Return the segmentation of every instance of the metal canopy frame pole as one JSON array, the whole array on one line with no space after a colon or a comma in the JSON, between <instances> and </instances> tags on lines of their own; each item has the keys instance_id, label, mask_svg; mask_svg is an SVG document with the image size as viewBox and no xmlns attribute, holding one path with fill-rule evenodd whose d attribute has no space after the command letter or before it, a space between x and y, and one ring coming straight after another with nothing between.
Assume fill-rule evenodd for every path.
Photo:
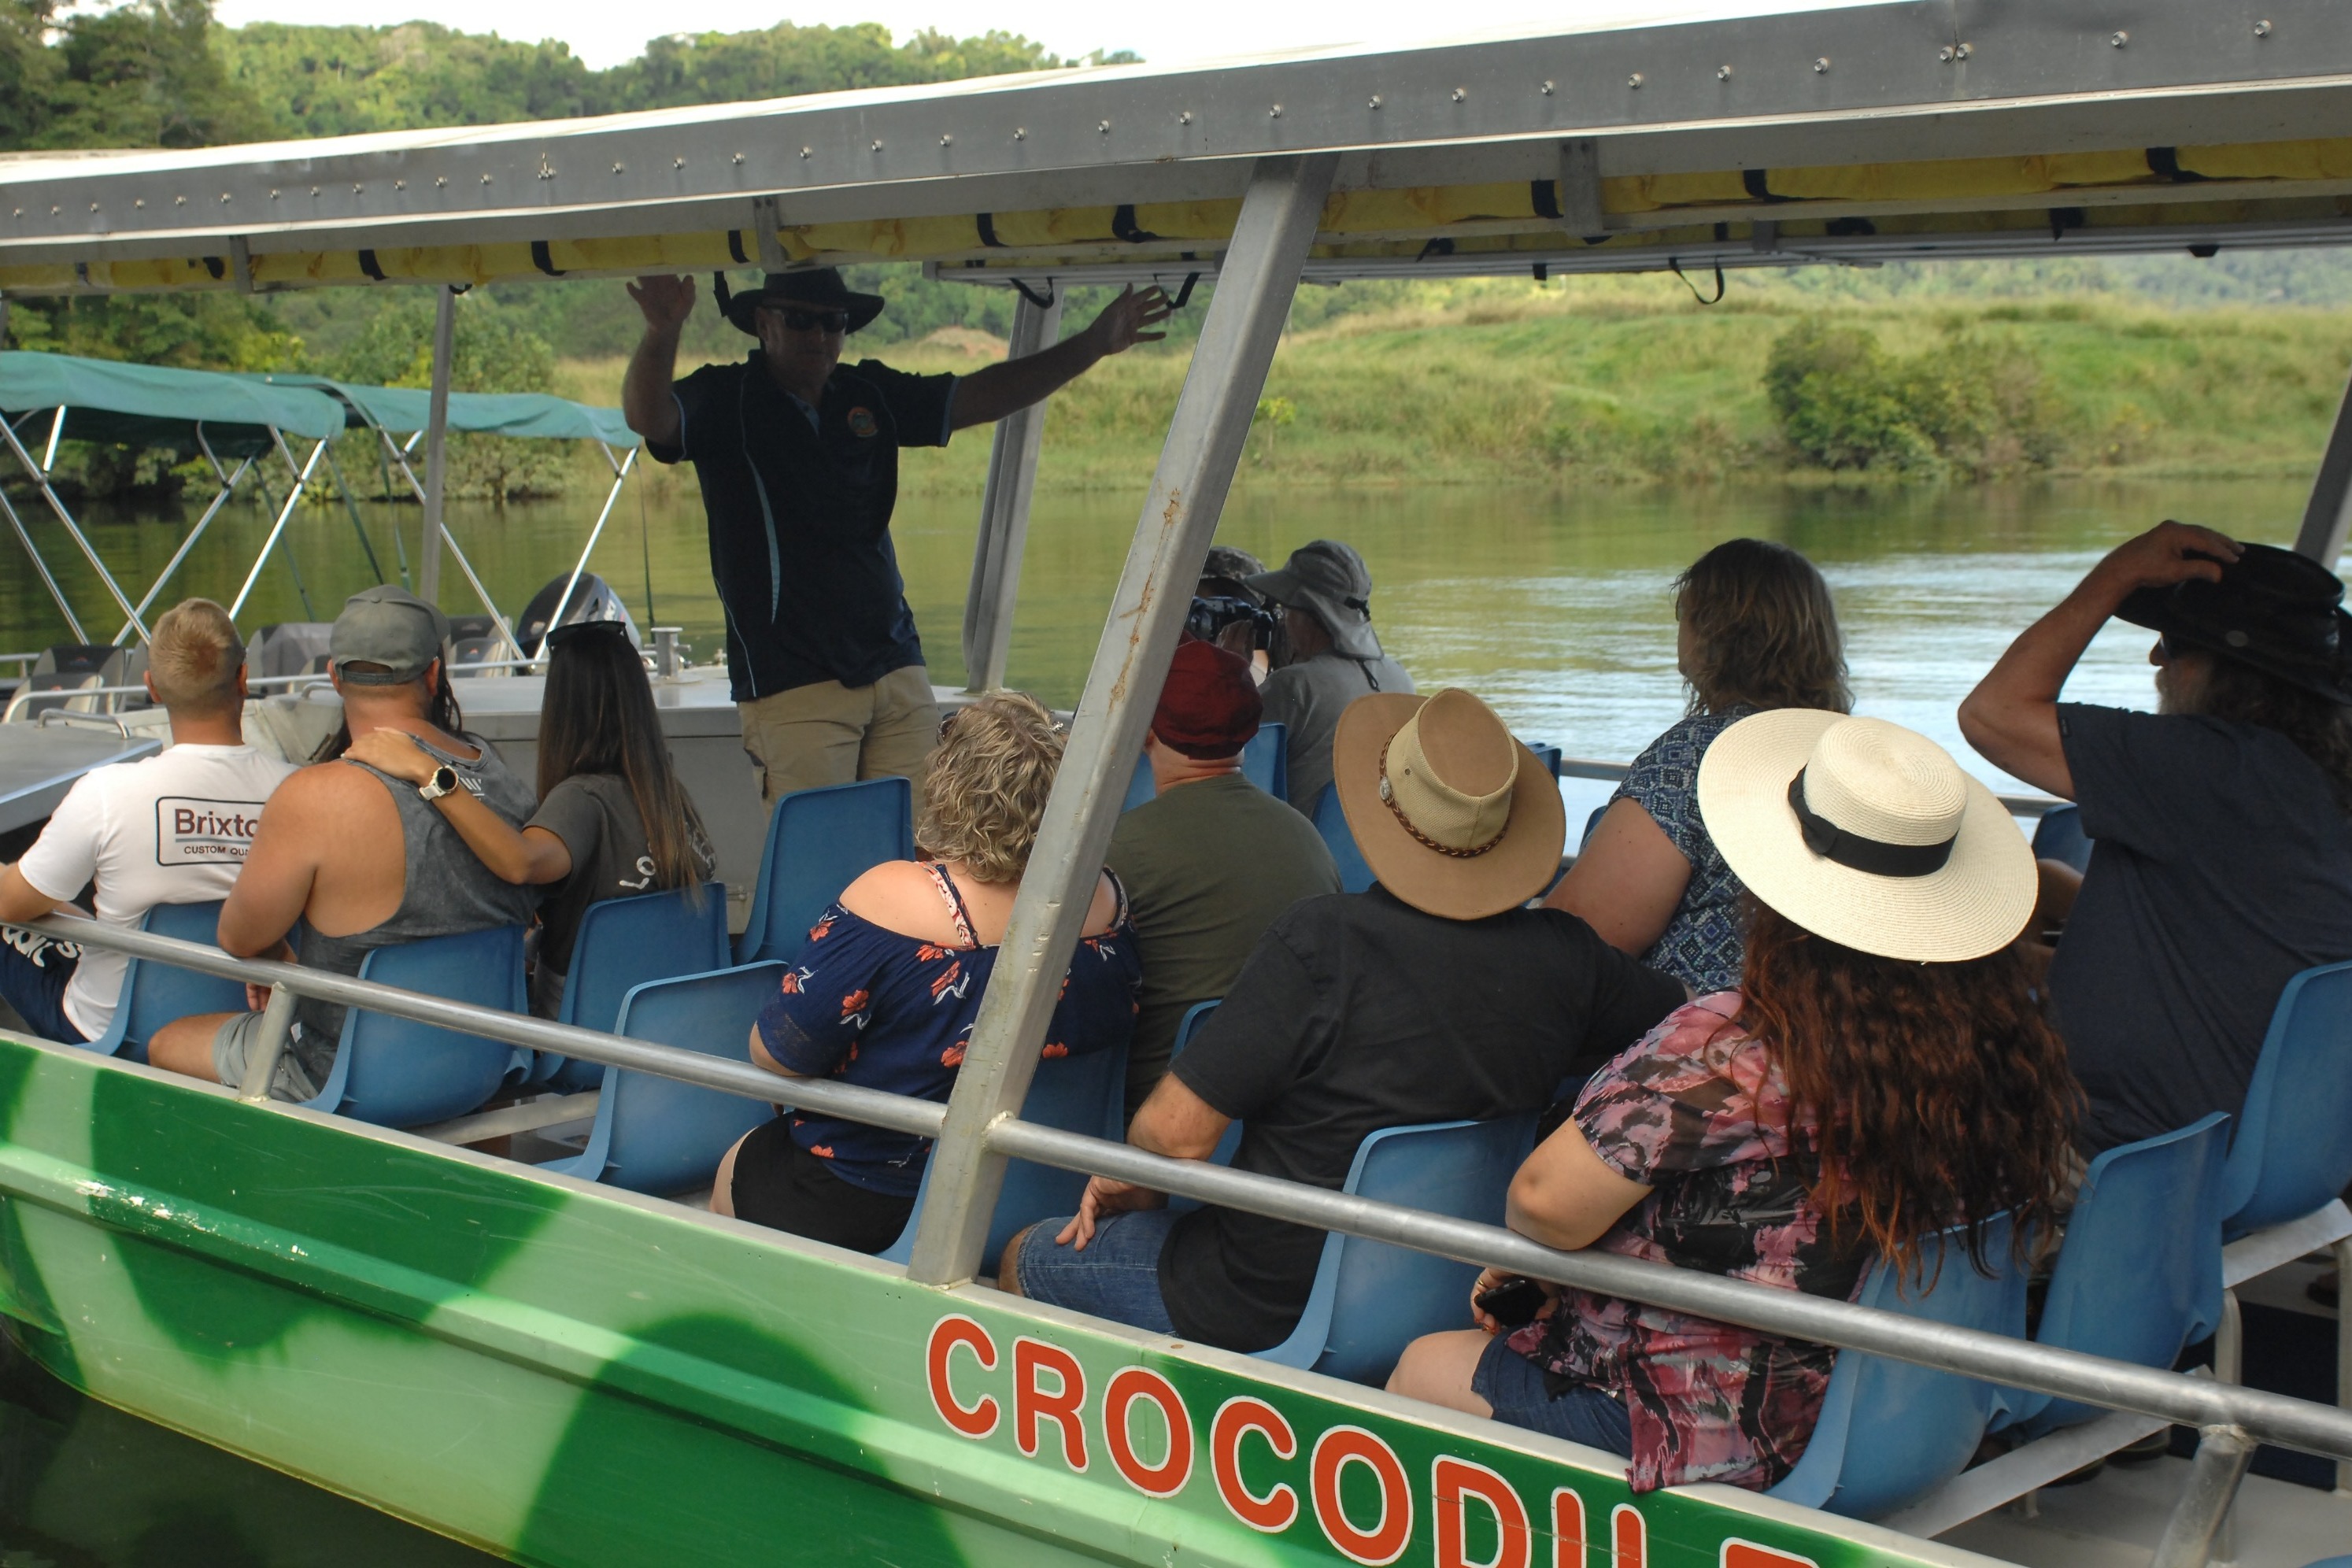
<instances>
[{"instance_id":1,"label":"metal canopy frame pole","mask_svg":"<svg viewBox=\"0 0 2352 1568\"><path fill-rule=\"evenodd\" d=\"M73 540L82 555L144 642L149 633L138 612L111 574L49 483L48 475L62 432L66 408L60 405L54 418L47 449L47 461L37 464L11 425L0 419L0 436L4 436L7 446L35 481L47 505Z\"/></svg>"},{"instance_id":2,"label":"metal canopy frame pole","mask_svg":"<svg viewBox=\"0 0 2352 1568\"><path fill-rule=\"evenodd\" d=\"M2311 493L2294 549L2333 571L2347 544L2347 532L2352 532L2352 383L2347 383Z\"/></svg>"},{"instance_id":3,"label":"metal canopy frame pole","mask_svg":"<svg viewBox=\"0 0 2352 1568\"><path fill-rule=\"evenodd\" d=\"M437 558L441 546L445 546L516 658L526 657L515 635L445 522L436 529L428 522L425 533L426 561L431 563L437 580ZM394 462L431 516L426 482L419 481L408 458L416 438L413 436L407 447L394 445L388 433L376 426L391 461ZM427 594L423 587L423 567L420 563L418 597L437 604L437 594Z\"/></svg>"},{"instance_id":4,"label":"metal canopy frame pole","mask_svg":"<svg viewBox=\"0 0 2352 1568\"><path fill-rule=\"evenodd\" d=\"M1044 1034L1087 911L1120 804L1244 445L1339 163L1336 154L1263 159L1254 169L1218 289L1203 326L1073 725L1073 729L932 1158L932 1182L908 1262L908 1278L935 1285L968 1279L976 1271L1003 1176L1005 1157L987 1145L990 1125L1018 1112L1033 1079Z\"/></svg>"},{"instance_id":5,"label":"metal canopy frame pole","mask_svg":"<svg viewBox=\"0 0 2352 1568\"><path fill-rule=\"evenodd\" d=\"M240 614L271 553L300 500L304 487L320 458L326 445L325 439L316 442L309 458L297 472L287 500L278 510L272 526L228 613L233 621ZM279 449L292 467L292 455L280 441Z\"/></svg>"},{"instance_id":6,"label":"metal canopy frame pole","mask_svg":"<svg viewBox=\"0 0 2352 1568\"><path fill-rule=\"evenodd\" d=\"M184 561L205 531L234 493L236 484L253 466L254 458L244 458L233 473L225 469L210 446L199 422L195 433L200 452L214 473L219 487L215 497L136 606L140 614L144 614ZM128 622L115 637L118 643L131 628Z\"/></svg>"},{"instance_id":7,"label":"metal canopy frame pole","mask_svg":"<svg viewBox=\"0 0 2352 1568\"><path fill-rule=\"evenodd\" d=\"M583 549L557 601L551 617L550 627L561 623L565 610L621 492L639 448L631 447L625 458L614 460L611 447L600 440L596 443L614 472L614 479ZM518 645L515 649L517 658L529 658Z\"/></svg>"},{"instance_id":8,"label":"metal canopy frame pole","mask_svg":"<svg viewBox=\"0 0 2352 1568\"><path fill-rule=\"evenodd\" d=\"M0 508L38 575L62 615L78 643L88 643L88 636L18 513L7 499L5 489L0 489ZM0 426L5 426L5 421L0 419Z\"/></svg>"},{"instance_id":9,"label":"metal canopy frame pole","mask_svg":"<svg viewBox=\"0 0 2352 1568\"><path fill-rule=\"evenodd\" d=\"M434 333L426 437L426 469L422 496L425 521L417 595L427 603L437 604L440 583L440 552L445 531L443 518L446 475L447 417L454 343L454 290L445 285L437 291Z\"/></svg>"},{"instance_id":10,"label":"metal canopy frame pole","mask_svg":"<svg viewBox=\"0 0 2352 1568\"><path fill-rule=\"evenodd\" d=\"M1000 689L1004 683L1020 576L1047 405L1039 402L1000 420L995 427L964 620L963 647L969 692ZM1064 303L1057 289L1042 307L1025 289L1018 297L1007 354L1008 361L1031 355L1057 342Z\"/></svg>"}]
</instances>

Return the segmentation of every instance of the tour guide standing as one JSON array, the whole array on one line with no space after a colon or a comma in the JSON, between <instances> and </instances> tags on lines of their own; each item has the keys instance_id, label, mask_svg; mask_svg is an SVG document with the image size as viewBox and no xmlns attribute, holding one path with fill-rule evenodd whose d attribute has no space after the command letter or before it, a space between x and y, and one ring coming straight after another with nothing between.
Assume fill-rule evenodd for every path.
<instances>
[{"instance_id":1,"label":"tour guide standing","mask_svg":"<svg viewBox=\"0 0 2352 1568\"><path fill-rule=\"evenodd\" d=\"M1045 351L963 375L910 375L873 359L841 366L842 341L882 312L882 298L849 291L835 268L768 273L761 289L720 300L728 320L760 342L743 363L709 366L674 381L675 353L696 295L691 278L646 277L628 286L647 324L624 380L624 413L656 460L694 462L708 515L712 569L727 622L727 660L747 751L761 769L765 800L799 789L897 773L920 782L940 723L888 531L896 499L899 447L945 446L955 429L991 422L1040 401L1105 357L1165 334L1149 330L1171 310L1160 289L1125 290L1084 331Z\"/></svg>"}]
</instances>

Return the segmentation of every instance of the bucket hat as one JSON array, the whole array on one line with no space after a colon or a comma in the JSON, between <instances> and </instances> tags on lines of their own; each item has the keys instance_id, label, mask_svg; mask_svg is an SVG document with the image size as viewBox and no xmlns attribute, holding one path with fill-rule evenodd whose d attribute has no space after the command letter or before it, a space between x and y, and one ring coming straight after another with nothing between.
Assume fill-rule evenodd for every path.
<instances>
[{"instance_id":1,"label":"bucket hat","mask_svg":"<svg viewBox=\"0 0 2352 1568\"><path fill-rule=\"evenodd\" d=\"M2159 632L2166 639L2212 652L2342 704L2352 705L2352 616L2343 609L2344 584L2317 561L2276 546L2248 544L2239 561L2223 563L2220 582L2193 579L2161 588L2142 588L2128 595L2116 612L2119 618Z\"/></svg>"},{"instance_id":2,"label":"bucket hat","mask_svg":"<svg viewBox=\"0 0 2352 1568\"><path fill-rule=\"evenodd\" d=\"M1372 586L1370 572L1358 551L1338 541L1318 540L1294 551L1283 567L1243 579L1245 586L1270 600L1311 612L1330 635L1336 651L1348 658L1364 661L1381 657L1382 649L1370 621L1369 600Z\"/></svg>"},{"instance_id":3,"label":"bucket hat","mask_svg":"<svg viewBox=\"0 0 2352 1568\"><path fill-rule=\"evenodd\" d=\"M1558 872L1566 826L1560 795L1548 771L1483 701L1468 691L1448 688L1431 696L1374 692L1354 700L1341 713L1333 742L1334 786L1359 850L1383 889L1421 910L1452 920L1477 920L1517 907L1542 892Z\"/></svg>"},{"instance_id":4,"label":"bucket hat","mask_svg":"<svg viewBox=\"0 0 2352 1568\"><path fill-rule=\"evenodd\" d=\"M723 273L718 278L719 307L730 323L748 334L758 335L752 316L761 306L845 310L848 319L846 331L856 332L880 315L887 303L882 297L848 290L837 268L827 267L765 273L760 289L729 293Z\"/></svg>"},{"instance_id":5,"label":"bucket hat","mask_svg":"<svg viewBox=\"0 0 2352 1568\"><path fill-rule=\"evenodd\" d=\"M1706 751L1696 787L1703 823L1727 864L1756 898L1808 931L1852 949L1905 961L1954 963L1984 957L2015 940L2032 914L2039 886L2032 850L1996 796L1926 736L1884 721L1812 710L1777 710L1753 715L1724 730Z\"/></svg>"},{"instance_id":6,"label":"bucket hat","mask_svg":"<svg viewBox=\"0 0 2352 1568\"><path fill-rule=\"evenodd\" d=\"M447 617L436 607L395 585L379 584L352 595L331 628L328 647L331 668L347 683L357 685L399 685L418 679L442 651L451 631ZM345 667L353 662L383 667L379 670L352 671Z\"/></svg>"}]
</instances>

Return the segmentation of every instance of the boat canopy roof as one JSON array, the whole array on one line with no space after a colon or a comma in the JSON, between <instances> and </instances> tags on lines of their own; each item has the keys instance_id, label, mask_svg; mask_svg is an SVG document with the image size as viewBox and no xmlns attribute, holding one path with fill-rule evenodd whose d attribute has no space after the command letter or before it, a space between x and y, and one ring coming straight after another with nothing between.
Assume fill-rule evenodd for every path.
<instances>
[{"instance_id":1,"label":"boat canopy roof","mask_svg":"<svg viewBox=\"0 0 2352 1568\"><path fill-rule=\"evenodd\" d=\"M191 455L207 444L217 456L249 456L270 447L269 428L318 440L341 431L347 422L343 405L318 390L222 373L114 362L32 352L0 352L0 414L17 425L25 416L61 408L69 410L65 432L69 437L138 447L173 447Z\"/></svg>"},{"instance_id":2,"label":"boat canopy roof","mask_svg":"<svg viewBox=\"0 0 2352 1568\"><path fill-rule=\"evenodd\" d=\"M1543 36L1473 38L1398 50L1339 47L1200 65L1062 71L577 120L206 149L0 158L0 290L262 289L407 281L447 284L803 263L914 259L970 281L1214 273L1252 168L1265 157L1329 151L1341 157L1307 266L1307 278L1586 270L2346 242L2352 232L2352 35L2336 0L1899 0L1832 5L1669 4L1631 18L1588 19Z\"/></svg>"},{"instance_id":3,"label":"boat canopy roof","mask_svg":"<svg viewBox=\"0 0 2352 1568\"><path fill-rule=\"evenodd\" d=\"M277 374L256 375L154 366L31 352L0 353L0 413L16 425L31 414L68 408L67 437L140 447L173 447L192 455L205 444L219 457L253 455L271 447L269 429L319 440L351 427L378 426L395 436L426 429L430 395L425 390L361 385L320 377ZM593 439L619 448L639 443L619 411L540 394L451 394L447 424L452 430L525 438Z\"/></svg>"}]
</instances>

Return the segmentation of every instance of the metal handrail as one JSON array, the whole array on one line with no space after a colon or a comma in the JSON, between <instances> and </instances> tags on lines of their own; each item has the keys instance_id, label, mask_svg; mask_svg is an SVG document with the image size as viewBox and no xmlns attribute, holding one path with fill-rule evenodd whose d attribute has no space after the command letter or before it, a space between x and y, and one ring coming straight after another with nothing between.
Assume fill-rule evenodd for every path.
<instances>
[{"instance_id":1,"label":"metal handrail","mask_svg":"<svg viewBox=\"0 0 2352 1568\"><path fill-rule=\"evenodd\" d=\"M2200 1427L2235 1426L2261 1441L2338 1459L2352 1459L2352 1411L1872 1309L1603 1252L1559 1252L1507 1230L1198 1162L1183 1161L1006 1116L989 1123L983 1134L993 1152L1070 1170L1102 1174L1205 1202L1701 1315L1759 1330ZM820 1079L784 1079L750 1064L451 1001L279 962L234 958L216 948L103 925L82 917L53 915L28 924L58 938L296 994L772 1102L784 1098L799 1107L918 1136L938 1137L947 1111L941 1104Z\"/></svg>"}]
</instances>

